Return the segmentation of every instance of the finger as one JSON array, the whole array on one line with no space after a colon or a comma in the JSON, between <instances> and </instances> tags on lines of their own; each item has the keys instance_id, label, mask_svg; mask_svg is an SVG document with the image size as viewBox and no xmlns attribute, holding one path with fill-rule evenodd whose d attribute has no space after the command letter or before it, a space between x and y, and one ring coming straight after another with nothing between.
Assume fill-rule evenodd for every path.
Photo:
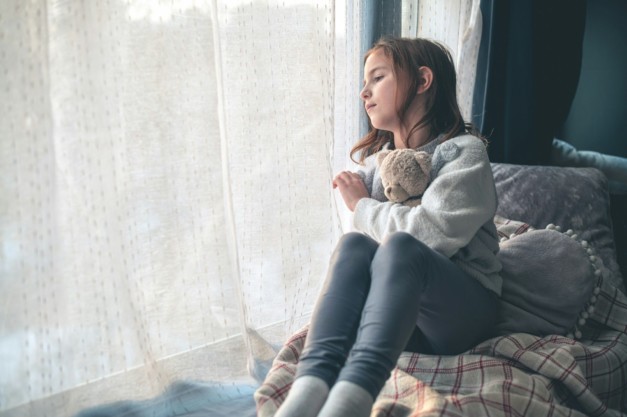
<instances>
[{"instance_id":1,"label":"finger","mask_svg":"<svg viewBox=\"0 0 627 417\"><path fill-rule=\"evenodd\" d=\"M361 181L361 177L358 174L354 173L350 172L352 173L349 173L350 179L353 181Z\"/></svg>"},{"instance_id":2,"label":"finger","mask_svg":"<svg viewBox=\"0 0 627 417\"><path fill-rule=\"evenodd\" d=\"M346 183L349 178L348 174L346 171L342 171L344 172L341 172L335 177L334 182L337 183L341 182Z\"/></svg>"},{"instance_id":3,"label":"finger","mask_svg":"<svg viewBox=\"0 0 627 417\"><path fill-rule=\"evenodd\" d=\"M352 185L361 184L362 182L360 175L349 173L342 179L345 181L346 185Z\"/></svg>"}]
</instances>

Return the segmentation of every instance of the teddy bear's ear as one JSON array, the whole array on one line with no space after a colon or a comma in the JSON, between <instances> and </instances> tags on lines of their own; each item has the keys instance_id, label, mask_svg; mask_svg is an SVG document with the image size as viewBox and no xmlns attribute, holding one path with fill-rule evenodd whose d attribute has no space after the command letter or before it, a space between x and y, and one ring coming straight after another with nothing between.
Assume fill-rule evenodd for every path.
<instances>
[{"instance_id":1,"label":"teddy bear's ear","mask_svg":"<svg viewBox=\"0 0 627 417\"><path fill-rule=\"evenodd\" d=\"M379 151L376 155L376 163L379 168L383 162L383 161L388 154L391 153L391 150L387 149L389 150L383 150Z\"/></svg>"},{"instance_id":2,"label":"teddy bear's ear","mask_svg":"<svg viewBox=\"0 0 627 417\"><path fill-rule=\"evenodd\" d=\"M418 163L424 173L429 174L429 173L431 169L431 157L428 153L420 151L414 154L414 157Z\"/></svg>"}]
</instances>

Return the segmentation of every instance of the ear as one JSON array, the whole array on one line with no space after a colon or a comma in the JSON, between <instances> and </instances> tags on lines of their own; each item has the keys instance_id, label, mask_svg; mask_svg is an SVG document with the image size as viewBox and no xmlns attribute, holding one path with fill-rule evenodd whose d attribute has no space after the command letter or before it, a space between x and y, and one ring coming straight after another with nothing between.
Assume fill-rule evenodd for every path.
<instances>
[{"instance_id":1,"label":"ear","mask_svg":"<svg viewBox=\"0 0 627 417\"><path fill-rule=\"evenodd\" d=\"M424 173L427 175L430 173L431 167L431 157L428 153L420 151L415 153L414 157Z\"/></svg>"},{"instance_id":2,"label":"ear","mask_svg":"<svg viewBox=\"0 0 627 417\"><path fill-rule=\"evenodd\" d=\"M376 163L379 168L385 158L391 151L391 150L387 149L389 150L385 150L379 151L376 155Z\"/></svg>"},{"instance_id":3,"label":"ear","mask_svg":"<svg viewBox=\"0 0 627 417\"><path fill-rule=\"evenodd\" d=\"M421 94L427 91L431 87L433 80L433 71L429 67L425 66L420 66L418 70L420 74L419 83L416 94Z\"/></svg>"}]
</instances>

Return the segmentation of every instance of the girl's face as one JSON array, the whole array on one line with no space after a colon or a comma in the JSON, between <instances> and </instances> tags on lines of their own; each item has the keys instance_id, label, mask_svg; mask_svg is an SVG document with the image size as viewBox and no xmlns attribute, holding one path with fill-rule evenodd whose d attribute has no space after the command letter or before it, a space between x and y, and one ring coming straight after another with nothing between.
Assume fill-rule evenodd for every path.
<instances>
[{"instance_id":1,"label":"girl's face","mask_svg":"<svg viewBox=\"0 0 627 417\"><path fill-rule=\"evenodd\" d=\"M400 84L398 78L394 71L394 66L392 60L381 50L377 50L367 57L364 68L364 86L360 94L360 96L364 102L366 111L370 119L372 126L378 129L394 132L399 130L400 126L399 112L403 102L404 98L400 91L403 91L399 84L403 85L402 79Z\"/></svg>"}]
</instances>

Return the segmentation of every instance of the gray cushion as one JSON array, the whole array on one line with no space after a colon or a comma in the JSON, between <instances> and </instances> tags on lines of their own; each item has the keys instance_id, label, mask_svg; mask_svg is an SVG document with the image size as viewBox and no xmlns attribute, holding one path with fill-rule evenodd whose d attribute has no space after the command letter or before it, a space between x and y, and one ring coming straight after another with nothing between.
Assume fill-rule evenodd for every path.
<instances>
[{"instance_id":1,"label":"gray cushion","mask_svg":"<svg viewBox=\"0 0 627 417\"><path fill-rule=\"evenodd\" d=\"M513 238L503 238L498 256L502 263L503 288L499 306L499 314L496 333L500 335L521 332L539 335L574 333L576 325L582 311L586 309L595 287L599 285L599 278L594 271L602 269L601 261L588 252L586 244L569 235L553 230L535 230L523 227L517 227L518 232L513 233ZM499 232L514 224L499 225Z\"/></svg>"},{"instance_id":2,"label":"gray cushion","mask_svg":"<svg viewBox=\"0 0 627 417\"><path fill-rule=\"evenodd\" d=\"M588 241L595 249L610 273L607 279L614 286L624 290L621 276L616 257L609 206L609 196L606 176L596 168L575 168L540 166L528 166L504 164L492 164L494 176L499 202L497 214L505 218L519 220L539 229L543 229L550 223L561 226L562 230L573 229L582 240Z\"/></svg>"}]
</instances>

